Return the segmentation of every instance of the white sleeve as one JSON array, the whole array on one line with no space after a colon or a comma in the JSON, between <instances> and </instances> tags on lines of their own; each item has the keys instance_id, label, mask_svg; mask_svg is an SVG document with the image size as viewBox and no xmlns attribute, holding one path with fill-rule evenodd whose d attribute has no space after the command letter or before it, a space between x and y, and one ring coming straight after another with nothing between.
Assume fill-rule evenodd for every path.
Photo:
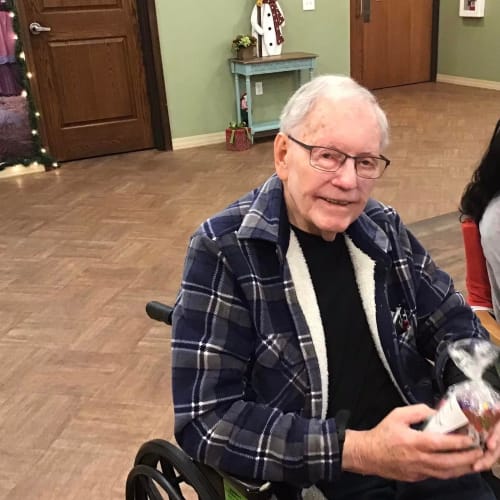
<instances>
[{"instance_id":1,"label":"white sleeve","mask_svg":"<svg viewBox=\"0 0 500 500\"><path fill-rule=\"evenodd\" d=\"M498 321L500 314L500 195L497 195L490 203L486 209L480 222L481 243L486 260L489 279L490 281L495 315Z\"/></svg>"}]
</instances>

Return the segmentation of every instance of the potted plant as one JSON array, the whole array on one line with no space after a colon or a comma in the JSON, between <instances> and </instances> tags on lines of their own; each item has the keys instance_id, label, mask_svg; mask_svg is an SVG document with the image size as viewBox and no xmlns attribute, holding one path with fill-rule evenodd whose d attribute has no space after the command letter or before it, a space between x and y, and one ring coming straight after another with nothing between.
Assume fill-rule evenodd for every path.
<instances>
[{"instance_id":1,"label":"potted plant","mask_svg":"<svg viewBox=\"0 0 500 500\"><path fill-rule=\"evenodd\" d=\"M242 151L250 148L252 144L252 139L251 130L245 122L238 123L236 122L230 122L228 127L226 129L226 149L233 151Z\"/></svg>"},{"instance_id":2,"label":"potted plant","mask_svg":"<svg viewBox=\"0 0 500 500\"><path fill-rule=\"evenodd\" d=\"M236 54L237 59L245 60L250 59L255 57L255 53L257 41L256 37L249 35L238 35L233 39L232 44L232 49L236 50L237 56Z\"/></svg>"}]
</instances>

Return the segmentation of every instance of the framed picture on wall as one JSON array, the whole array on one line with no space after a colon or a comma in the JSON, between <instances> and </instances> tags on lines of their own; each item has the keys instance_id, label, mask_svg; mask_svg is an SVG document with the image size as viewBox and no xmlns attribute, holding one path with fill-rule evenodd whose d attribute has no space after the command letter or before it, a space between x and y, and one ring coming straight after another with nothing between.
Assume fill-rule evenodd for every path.
<instances>
[{"instance_id":1,"label":"framed picture on wall","mask_svg":"<svg viewBox=\"0 0 500 500\"><path fill-rule=\"evenodd\" d=\"M485 4L485 0L460 0L460 4L459 15L462 17L484 17Z\"/></svg>"}]
</instances>

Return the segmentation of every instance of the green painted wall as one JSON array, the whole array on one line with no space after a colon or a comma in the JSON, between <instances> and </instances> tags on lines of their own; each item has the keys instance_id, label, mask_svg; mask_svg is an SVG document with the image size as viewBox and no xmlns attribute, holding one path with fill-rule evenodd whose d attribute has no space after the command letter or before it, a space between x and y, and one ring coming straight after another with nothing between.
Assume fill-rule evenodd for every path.
<instances>
[{"instance_id":1,"label":"green painted wall","mask_svg":"<svg viewBox=\"0 0 500 500\"><path fill-rule=\"evenodd\" d=\"M232 57L231 42L235 35L250 32L250 15L255 0L213 0L209 1L193 0L156 0L156 6L171 128L173 139L223 131L229 122L236 119L233 80L229 67L228 59ZM316 11L301 11L302 0L279 0L286 19L284 52L302 51L318 54L316 74L333 73L349 74L349 0L316 0ZM264 95L254 97L255 120L275 119L294 88L292 74L264 75L259 80L263 81Z\"/></svg>"},{"instance_id":2,"label":"green painted wall","mask_svg":"<svg viewBox=\"0 0 500 500\"><path fill-rule=\"evenodd\" d=\"M500 65L498 61L498 54L500 54L500 2L496 0L485 0L485 18L459 18L459 2L455 0L441 0L440 9L438 64L438 73L457 76L493 81L500 81Z\"/></svg>"}]
</instances>

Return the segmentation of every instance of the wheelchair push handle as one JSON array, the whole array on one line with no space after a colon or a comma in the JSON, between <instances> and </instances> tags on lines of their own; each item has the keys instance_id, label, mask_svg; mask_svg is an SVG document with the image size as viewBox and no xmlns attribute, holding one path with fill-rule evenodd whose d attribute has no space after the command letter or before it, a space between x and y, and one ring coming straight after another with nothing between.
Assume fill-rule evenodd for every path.
<instances>
[{"instance_id":1,"label":"wheelchair push handle","mask_svg":"<svg viewBox=\"0 0 500 500\"><path fill-rule=\"evenodd\" d=\"M166 323L167 325L171 325L172 321L173 307L167 305L157 301L151 301L146 304L146 312L149 317L154 320Z\"/></svg>"}]
</instances>

